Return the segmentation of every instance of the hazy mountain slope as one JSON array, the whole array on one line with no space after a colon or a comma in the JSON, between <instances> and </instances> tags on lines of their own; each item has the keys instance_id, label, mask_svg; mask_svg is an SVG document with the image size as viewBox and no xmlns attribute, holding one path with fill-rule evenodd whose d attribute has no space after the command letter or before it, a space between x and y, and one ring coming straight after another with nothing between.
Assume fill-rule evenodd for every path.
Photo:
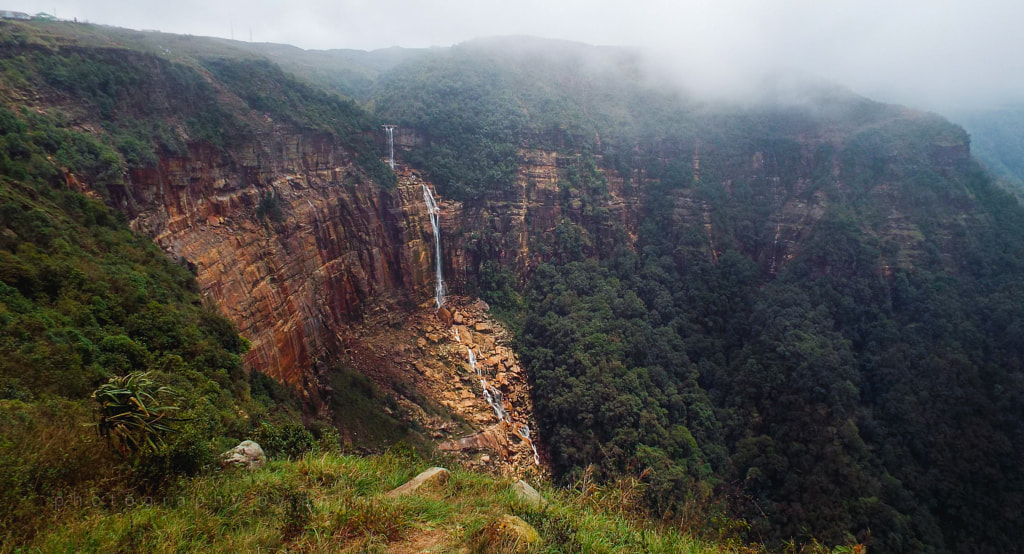
<instances>
[{"instance_id":1,"label":"hazy mountain slope","mask_svg":"<svg viewBox=\"0 0 1024 554\"><path fill-rule=\"evenodd\" d=\"M199 286L253 339L247 364L301 388L309 406L324 407L333 376L360 350L353 321L400 328L415 304L427 301L432 283L431 233L423 209L422 186L433 184L441 200L442 264L453 292L479 292L516 327L518 353L530 373L542 455L559 478L643 478L645 506L658 516L683 519L713 507L748 520L752 537L775 545L817 537L833 544L862 542L884 552L1014 550L1014 527L1024 505L1024 479L1015 462L1024 454L1024 359L1024 214L1016 201L995 186L972 159L966 132L939 117L867 100L831 86L771 82L762 101L730 104L692 98L668 84L632 52L518 38L488 40L381 62L348 52L307 66L335 86L369 91L374 113L315 89L230 44L178 38L178 47L158 49L145 34L146 53L114 44L109 31L88 27L4 26L5 104L55 115L59 127L88 132L111 150L86 171L87 184L168 250L195 263ZM421 372L411 346L361 360ZM382 123L396 124L397 172L384 169ZM454 340L442 333L428 340L454 353ZM305 60L306 54L269 46L278 56ZM354 70L332 63L356 59ZM407 389L401 401L421 400Z\"/></svg>"},{"instance_id":2,"label":"hazy mountain slope","mask_svg":"<svg viewBox=\"0 0 1024 554\"><path fill-rule=\"evenodd\" d=\"M999 109L985 110L980 109L952 111L949 115L955 121L963 125L971 135L973 152L986 166L994 174L1005 181L1018 197L1024 193L1024 110L1012 106Z\"/></svg>"},{"instance_id":3,"label":"hazy mountain slope","mask_svg":"<svg viewBox=\"0 0 1024 554\"><path fill-rule=\"evenodd\" d=\"M557 473L571 477L590 466L609 476L647 470L651 507L672 514L704 499L739 494L733 507L750 518L763 536L790 537L807 533L833 541L866 540L884 551L1011 549L1015 538L1004 534L1024 498L1020 473L1005 462L1020 456L1021 360L1022 253L1018 240L1024 213L1014 200L994 186L970 157L966 132L936 116L876 103L827 87L782 87L799 95L768 95L773 101L732 106L696 101L643 78L638 59L560 43L520 48L507 39L460 46L396 68L382 79L374 103L381 117L414 135L402 156L427 171L443 193L475 203L516 194L522 153L540 148L566 156L556 178L562 202L578 208L529 244L543 259L518 274L524 296L521 353L531 370L540 429ZM602 208L612 180L641 190L640 227L629 230Z\"/></svg>"}]
</instances>

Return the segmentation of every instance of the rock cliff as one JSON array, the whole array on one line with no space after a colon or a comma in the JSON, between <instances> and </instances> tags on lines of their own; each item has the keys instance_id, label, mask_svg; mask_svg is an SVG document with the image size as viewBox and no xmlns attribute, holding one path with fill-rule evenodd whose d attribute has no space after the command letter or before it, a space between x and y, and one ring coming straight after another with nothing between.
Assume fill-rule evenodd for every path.
<instances>
[{"instance_id":1,"label":"rock cliff","mask_svg":"<svg viewBox=\"0 0 1024 554\"><path fill-rule=\"evenodd\" d=\"M326 137L297 133L283 133L268 141L254 141L245 148L226 153L200 147L192 149L190 157L161 159L158 168L132 171L123 201L134 211L133 228L148 235L171 254L186 260L195 270L201 290L235 322L252 347L246 359L247 365L315 395L317 367L338 353L346 326L372 310L396 306L426 291L432 277L429 267L430 253L418 186L409 179L390 192L361 179L348 153Z\"/></svg>"}]
</instances>

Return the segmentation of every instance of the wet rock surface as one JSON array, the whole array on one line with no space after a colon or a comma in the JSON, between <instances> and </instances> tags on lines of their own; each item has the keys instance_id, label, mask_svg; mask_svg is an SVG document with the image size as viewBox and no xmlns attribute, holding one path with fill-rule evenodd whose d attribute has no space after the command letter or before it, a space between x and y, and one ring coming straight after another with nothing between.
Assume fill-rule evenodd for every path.
<instances>
[{"instance_id":1,"label":"wet rock surface","mask_svg":"<svg viewBox=\"0 0 1024 554\"><path fill-rule=\"evenodd\" d=\"M346 339L346 350L353 365L382 389L394 395L407 418L434 439L440 450L451 453L464 465L497 473L522 477L542 474L544 470L535 457L528 429L533 429L533 411L526 374L511 347L511 335L500 323L490 317L485 303L466 297L447 297L446 306L450 313L459 315L464 323L447 326L437 317L433 301L426 302L411 315L381 313L354 327ZM482 382L501 395L504 416L502 420L485 397ZM478 375L469 362L470 349L476 354ZM476 330L481 323L486 332Z\"/></svg>"}]
</instances>

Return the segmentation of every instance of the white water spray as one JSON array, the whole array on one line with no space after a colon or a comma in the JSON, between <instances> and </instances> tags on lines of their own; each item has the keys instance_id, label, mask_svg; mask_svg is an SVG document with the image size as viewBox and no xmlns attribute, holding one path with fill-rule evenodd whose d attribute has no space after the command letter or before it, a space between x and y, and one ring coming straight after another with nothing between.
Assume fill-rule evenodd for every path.
<instances>
[{"instance_id":1,"label":"white water spray","mask_svg":"<svg viewBox=\"0 0 1024 554\"><path fill-rule=\"evenodd\" d=\"M480 380L483 391L483 397L488 404L494 411L500 422L504 422L508 419L508 415L503 405L503 397L500 391L488 385L487 381L483 377L481 370L477 365L476 353L472 349L467 348L469 355L469 361L471 368L476 374Z\"/></svg>"},{"instance_id":2,"label":"white water spray","mask_svg":"<svg viewBox=\"0 0 1024 554\"><path fill-rule=\"evenodd\" d=\"M386 133L388 138L389 152L389 166L393 171L395 167L394 148L394 141L393 132L396 125L390 125L386 124L382 126Z\"/></svg>"},{"instance_id":3,"label":"white water spray","mask_svg":"<svg viewBox=\"0 0 1024 554\"><path fill-rule=\"evenodd\" d=\"M475 351L467 346L468 358L471 369L478 377L480 381L483 393L483 397L488 404L494 411L500 423L514 424L505 408L503 394L497 389L490 386L484 377L481 370L477 365L477 356ZM539 455L535 446L531 438L531 433L529 427L525 425L519 425L517 429L513 424L514 432L526 442L530 445L532 451L535 464L540 465ZM458 340L458 335L456 332L456 337Z\"/></svg>"},{"instance_id":4,"label":"white water spray","mask_svg":"<svg viewBox=\"0 0 1024 554\"><path fill-rule=\"evenodd\" d=\"M519 434L522 438L528 442L532 450L535 462L536 465L540 465L539 455L530 435L530 430L528 426L522 425L519 429Z\"/></svg>"},{"instance_id":5,"label":"white water spray","mask_svg":"<svg viewBox=\"0 0 1024 554\"><path fill-rule=\"evenodd\" d=\"M435 245L435 296L436 308L440 308L444 303L445 290L443 280L441 262L442 264L439 229L439 218L440 210L429 188L424 183L422 186L424 197L431 223Z\"/></svg>"}]
</instances>

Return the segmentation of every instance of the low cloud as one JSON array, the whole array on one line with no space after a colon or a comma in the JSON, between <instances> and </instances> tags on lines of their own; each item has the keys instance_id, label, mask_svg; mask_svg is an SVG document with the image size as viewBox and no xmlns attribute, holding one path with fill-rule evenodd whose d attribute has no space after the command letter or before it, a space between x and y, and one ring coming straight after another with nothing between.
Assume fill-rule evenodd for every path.
<instances>
[{"instance_id":1,"label":"low cloud","mask_svg":"<svg viewBox=\"0 0 1024 554\"><path fill-rule=\"evenodd\" d=\"M1024 2L988 0L830 0L692 0L681 2L646 0L523 0L518 2L483 0L390 0L298 0L288 3L264 0L184 1L171 3L143 0L127 3L111 0L12 0L7 8L33 13L57 11L58 16L133 28L216 36L261 42L279 42L314 49L448 46L480 36L525 35L581 41L589 44L637 46L655 54L658 66L692 89L708 94L734 95L756 87L763 75L781 72L822 76L870 97L928 108L998 104L1024 98L1024 35L1016 28L1024 18Z\"/></svg>"}]
</instances>

